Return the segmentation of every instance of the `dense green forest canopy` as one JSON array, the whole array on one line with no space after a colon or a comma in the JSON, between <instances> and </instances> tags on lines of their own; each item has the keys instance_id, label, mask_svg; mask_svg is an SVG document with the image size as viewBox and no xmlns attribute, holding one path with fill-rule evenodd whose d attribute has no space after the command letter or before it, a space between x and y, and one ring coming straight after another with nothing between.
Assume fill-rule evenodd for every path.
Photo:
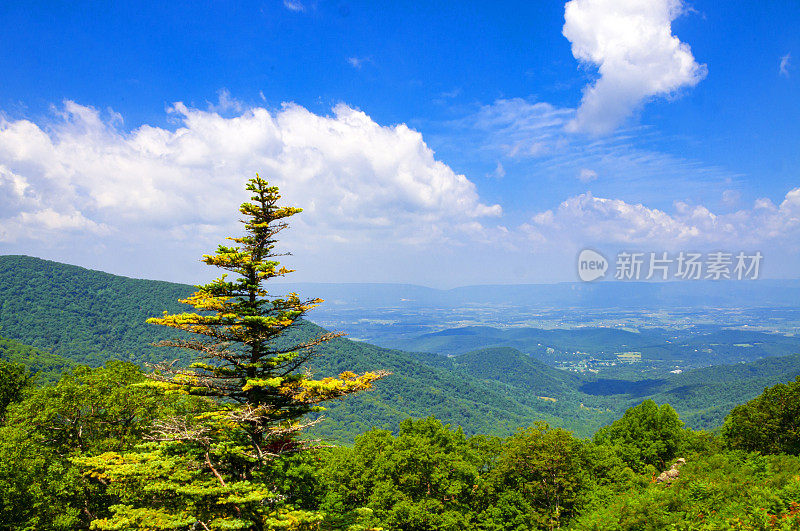
<instances>
[{"instance_id":1,"label":"dense green forest canopy","mask_svg":"<svg viewBox=\"0 0 800 531\"><path fill-rule=\"evenodd\" d=\"M94 366L102 365L107 359L121 359L139 363L160 361L169 355L150 344L164 338L164 333L158 327L146 324L148 318L161 315L162 311L178 312L183 308L178 299L188 296L192 291L192 286L157 281L133 279L25 256L0 256L0 335L39 348L73 361Z\"/></svg>"},{"instance_id":2,"label":"dense green forest canopy","mask_svg":"<svg viewBox=\"0 0 800 531\"><path fill-rule=\"evenodd\" d=\"M295 519L278 521L267 529L366 530L475 530L590 529L617 530L704 529L796 529L800 524L800 435L792 428L800 397L800 380L773 387L729 415L722 436L685 429L673 408L644 400L591 439L579 439L568 431L538 422L507 437L472 435L432 417L405 420L391 430L371 429L358 436L353 446L330 447L288 455L274 461L259 483L275 497L275 510L291 511ZM123 455L153 445L147 434L163 419L198 407L190 401L141 384L145 376L136 365L111 361L101 368L80 367L66 372L57 384L23 389L11 401L0 429L0 528L50 530L104 528L114 507L128 500L160 496L166 482L182 484L187 497L205 490L191 471L180 477L161 477L155 469L147 469L140 481L119 482L95 468L99 456ZM128 529L194 529L191 521L167 524L130 514ZM761 435L764 423L782 431L784 447L777 448ZM0 362L0 374L13 363ZM777 394L787 399L777 402L770 399Z\"/></svg>"}]
</instances>

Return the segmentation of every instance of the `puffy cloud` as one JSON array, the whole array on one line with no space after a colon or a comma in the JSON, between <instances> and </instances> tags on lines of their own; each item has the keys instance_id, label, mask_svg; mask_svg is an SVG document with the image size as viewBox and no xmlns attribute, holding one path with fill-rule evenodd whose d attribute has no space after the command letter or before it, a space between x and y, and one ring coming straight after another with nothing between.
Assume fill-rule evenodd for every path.
<instances>
[{"instance_id":1,"label":"puffy cloud","mask_svg":"<svg viewBox=\"0 0 800 531\"><path fill-rule=\"evenodd\" d=\"M109 227L85 218L80 212L69 206L62 207L61 211L57 211L43 203L25 178L0 165L0 210L3 214L0 220L0 241L14 241L25 238L39 240L44 240L56 233L69 233L80 232L98 235L109 234Z\"/></svg>"},{"instance_id":2,"label":"puffy cloud","mask_svg":"<svg viewBox=\"0 0 800 531\"><path fill-rule=\"evenodd\" d=\"M570 131L582 131L597 134L611 131L630 115L641 102L650 97L672 94L680 88L694 86L706 76L706 67L696 62L688 45L672 34L671 23L682 11L682 0L570 0L565 6L564 36L572 43L572 55L583 63L597 66L600 78L584 90L583 99L575 117L568 125Z\"/></svg>"},{"instance_id":3,"label":"puffy cloud","mask_svg":"<svg viewBox=\"0 0 800 531\"><path fill-rule=\"evenodd\" d=\"M640 204L630 204L618 199L597 198L588 192L570 198L561 203L555 211L547 211L534 216L534 223L544 227L550 227L553 231L569 233L573 237L582 238L594 242L638 243L652 241L677 241L697 234L696 230L683 224L666 213L657 209L652 209Z\"/></svg>"},{"instance_id":4,"label":"puffy cloud","mask_svg":"<svg viewBox=\"0 0 800 531\"><path fill-rule=\"evenodd\" d=\"M642 246L647 245L667 249L729 245L760 245L788 241L797 241L800 236L800 187L788 192L779 206L766 199L758 199L752 208L728 214L715 214L703 205L690 205L684 202L676 202L674 212L670 213L640 204L632 204L619 199L600 198L587 193L568 198L556 208L537 213L524 228L537 241L564 244L569 241L574 245L599 245L610 244Z\"/></svg>"},{"instance_id":5,"label":"puffy cloud","mask_svg":"<svg viewBox=\"0 0 800 531\"><path fill-rule=\"evenodd\" d=\"M479 222L480 218L501 215L500 206L482 204L473 183L436 159L420 134L404 125L380 126L363 112L340 103L330 116L320 116L291 103L274 112L258 107L245 110L232 117L223 117L214 109L203 111L178 103L170 110L179 125L173 130L145 125L129 133L119 128L120 118L67 100L51 123L40 125L27 120L0 120L0 242L80 231L103 235L114 232L114 239L134 240L155 228L178 238L195 234L218 238L226 233L237 204L244 199L243 182L257 171L280 187L287 202L305 208L295 238L310 247L321 240L370 242L391 239L411 244L462 240L469 237L461 227ZM229 110L237 110L227 95L220 105Z\"/></svg>"}]
</instances>

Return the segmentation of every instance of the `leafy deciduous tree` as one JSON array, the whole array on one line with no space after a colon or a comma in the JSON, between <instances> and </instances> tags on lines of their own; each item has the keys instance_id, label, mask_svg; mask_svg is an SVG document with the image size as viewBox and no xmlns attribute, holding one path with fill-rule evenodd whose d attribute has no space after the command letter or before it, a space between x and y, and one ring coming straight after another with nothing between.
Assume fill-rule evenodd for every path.
<instances>
[{"instance_id":1,"label":"leafy deciduous tree","mask_svg":"<svg viewBox=\"0 0 800 531\"><path fill-rule=\"evenodd\" d=\"M762 394L750 401L734 408L726 418L723 430L723 437L727 445L733 448L772 454L785 453L800 456L800 375L795 381L766 388Z\"/></svg>"},{"instance_id":2,"label":"leafy deciduous tree","mask_svg":"<svg viewBox=\"0 0 800 531\"><path fill-rule=\"evenodd\" d=\"M144 378L138 366L123 362L111 361L101 368L78 367L64 374L57 384L30 390L24 400L9 407L5 425L0 428L0 527L6 525L14 529L62 530L87 529L91 520L108 514L108 506L118 501L113 494L108 493L104 482L88 482L70 461L105 452L122 452L133 448L157 416L177 411L181 397L166 397L161 390L140 386Z\"/></svg>"},{"instance_id":3,"label":"leafy deciduous tree","mask_svg":"<svg viewBox=\"0 0 800 531\"><path fill-rule=\"evenodd\" d=\"M551 529L558 527L572 515L578 493L582 486L582 444L569 432L560 428L554 429L543 423L538 423L533 427L521 431L506 440L500 453L496 465L487 476L487 491L490 502L479 517L481 528L489 530L546 528Z\"/></svg>"},{"instance_id":4,"label":"leafy deciduous tree","mask_svg":"<svg viewBox=\"0 0 800 531\"><path fill-rule=\"evenodd\" d=\"M7 362L0 360L0 423L4 420L6 409L12 403L21 400L24 391L30 387L32 383L32 377L26 367L20 363Z\"/></svg>"},{"instance_id":5,"label":"leafy deciduous tree","mask_svg":"<svg viewBox=\"0 0 800 531\"><path fill-rule=\"evenodd\" d=\"M648 465L662 470L676 454L685 436L684 426L677 413L669 404L658 405L652 400L645 400L640 404L628 409L621 418L595 433L595 441L602 444L609 444L617 447L621 456L634 470L641 471Z\"/></svg>"},{"instance_id":6,"label":"leafy deciduous tree","mask_svg":"<svg viewBox=\"0 0 800 531\"><path fill-rule=\"evenodd\" d=\"M453 429L432 417L420 419L407 419L400 423L397 437L385 430L372 430L359 437L353 449L342 449L334 453L323 474L328 490L323 506L329 514L338 516L328 518L338 527L356 521L365 509L371 511L379 521L390 529L417 530L458 530L470 528L470 514L473 510L480 467L484 460L479 448L471 444L460 429Z\"/></svg>"}]
</instances>

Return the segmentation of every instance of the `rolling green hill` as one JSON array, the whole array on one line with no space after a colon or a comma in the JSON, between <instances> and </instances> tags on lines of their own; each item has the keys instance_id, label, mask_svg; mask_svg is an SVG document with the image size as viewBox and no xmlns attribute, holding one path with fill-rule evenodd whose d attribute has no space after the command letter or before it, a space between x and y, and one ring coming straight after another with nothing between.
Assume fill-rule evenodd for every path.
<instances>
[{"instance_id":1,"label":"rolling green hill","mask_svg":"<svg viewBox=\"0 0 800 531\"><path fill-rule=\"evenodd\" d=\"M448 359L453 370L465 373L477 378L499 382L517 388L535 396L566 398L573 394L583 380L576 375L555 369L536 359L510 347L495 347L481 349Z\"/></svg>"},{"instance_id":2,"label":"rolling green hill","mask_svg":"<svg viewBox=\"0 0 800 531\"><path fill-rule=\"evenodd\" d=\"M800 372L800 353L796 355L766 358L750 363L742 363L731 365L712 366L682 373L669 378L666 387L650 397L657 401L670 403L677 411L682 412L683 419L691 426L712 427L721 425L726 415L734 406L747 401L762 393L765 388L781 383L793 380Z\"/></svg>"}]
</instances>

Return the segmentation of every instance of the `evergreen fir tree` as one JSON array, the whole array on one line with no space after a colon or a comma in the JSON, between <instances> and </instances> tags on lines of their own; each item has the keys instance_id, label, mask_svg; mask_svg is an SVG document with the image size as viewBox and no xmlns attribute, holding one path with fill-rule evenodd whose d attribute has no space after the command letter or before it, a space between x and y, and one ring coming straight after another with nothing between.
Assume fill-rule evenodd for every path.
<instances>
[{"instance_id":1,"label":"evergreen fir tree","mask_svg":"<svg viewBox=\"0 0 800 531\"><path fill-rule=\"evenodd\" d=\"M277 234L288 226L286 220L302 209L278 206L279 191L258 176L248 182L252 200L241 205L245 236L229 238L234 245L220 245L214 255L204 255L201 261L236 275L231 280L225 273L183 301L196 311L158 317L148 321L187 332L195 337L162 342L161 345L193 350L196 360L185 369L175 364L157 366L150 383L172 392L203 398L188 413L157 424L151 434L151 443L130 455L107 454L82 461L98 479L112 483L122 503L114 508L114 517L93 523L98 529L186 529L188 525L200 529L242 529L299 528L319 520L319 515L294 510L271 492L271 461L288 452L295 452L310 446L297 435L310 424L302 421L307 413L320 409L319 403L370 388L384 373L372 371L359 376L351 372L316 380L300 370L317 345L338 335L329 334L292 344L286 340L286 332L299 327L306 312L322 301L318 299L304 300L294 293L284 297L272 296L264 287L266 281L292 272L279 264L275 250Z\"/></svg>"}]
</instances>

